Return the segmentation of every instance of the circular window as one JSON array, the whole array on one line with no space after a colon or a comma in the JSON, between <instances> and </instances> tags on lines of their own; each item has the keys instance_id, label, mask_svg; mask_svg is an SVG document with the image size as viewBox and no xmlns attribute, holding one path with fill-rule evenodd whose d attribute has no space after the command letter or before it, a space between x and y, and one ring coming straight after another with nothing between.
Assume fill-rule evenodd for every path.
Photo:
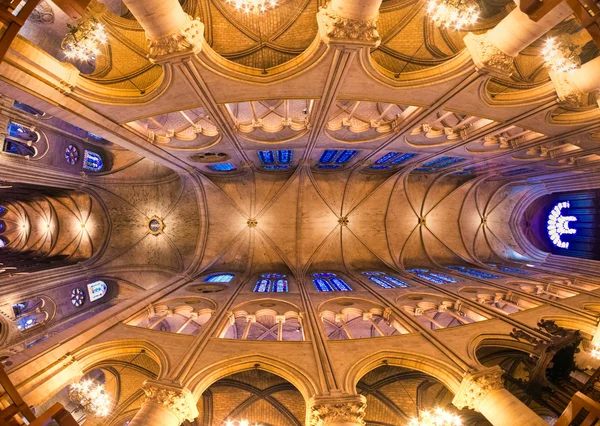
<instances>
[{"instance_id":1,"label":"circular window","mask_svg":"<svg viewBox=\"0 0 600 426\"><path fill-rule=\"evenodd\" d=\"M76 288L72 291L71 296L71 300L72 304L76 307L78 307L82 306L85 300L85 295L82 289L78 288Z\"/></svg>"},{"instance_id":2,"label":"circular window","mask_svg":"<svg viewBox=\"0 0 600 426\"><path fill-rule=\"evenodd\" d=\"M74 145L70 145L66 148L65 153L65 158L68 164L73 165L77 163L79 156L79 154L77 149Z\"/></svg>"},{"instance_id":3,"label":"circular window","mask_svg":"<svg viewBox=\"0 0 600 426\"><path fill-rule=\"evenodd\" d=\"M148 219L147 226L150 233L154 235L158 235L162 233L165 226L164 223L161 218L160 218L156 216L151 217L153 218Z\"/></svg>"}]
</instances>

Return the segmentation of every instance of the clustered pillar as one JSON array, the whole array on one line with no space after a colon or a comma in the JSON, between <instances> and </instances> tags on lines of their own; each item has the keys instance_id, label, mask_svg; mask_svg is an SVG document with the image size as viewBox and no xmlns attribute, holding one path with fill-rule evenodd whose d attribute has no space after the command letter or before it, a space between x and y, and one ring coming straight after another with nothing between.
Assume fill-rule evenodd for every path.
<instances>
[{"instance_id":1,"label":"clustered pillar","mask_svg":"<svg viewBox=\"0 0 600 426\"><path fill-rule=\"evenodd\" d=\"M190 391L186 389L176 385L147 380L144 384L145 399L140 409L136 414L129 426L178 426L186 420L193 421L199 414L196 407L196 403Z\"/></svg>"},{"instance_id":2,"label":"clustered pillar","mask_svg":"<svg viewBox=\"0 0 600 426\"><path fill-rule=\"evenodd\" d=\"M366 398L362 395L342 395L338 396L333 396L313 397L308 401L307 426L364 426L366 421L364 421L366 405Z\"/></svg>"}]
</instances>

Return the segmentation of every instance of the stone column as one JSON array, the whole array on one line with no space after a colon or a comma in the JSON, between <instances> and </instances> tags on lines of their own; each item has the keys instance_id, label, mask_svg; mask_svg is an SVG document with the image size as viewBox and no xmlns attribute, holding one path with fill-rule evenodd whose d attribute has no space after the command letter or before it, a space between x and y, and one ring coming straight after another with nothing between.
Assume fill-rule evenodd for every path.
<instances>
[{"instance_id":1,"label":"stone column","mask_svg":"<svg viewBox=\"0 0 600 426\"><path fill-rule=\"evenodd\" d=\"M509 13L496 27L484 34L476 35L470 33L464 37L464 41L471 55L476 66L481 73L502 77L510 76L514 58L524 49L556 25L573 13L566 2L562 2L545 16L536 23L518 8Z\"/></svg>"},{"instance_id":2,"label":"stone column","mask_svg":"<svg viewBox=\"0 0 600 426\"><path fill-rule=\"evenodd\" d=\"M331 0L326 6L321 8L317 15L319 33L324 41L328 44L332 42L356 44L365 44L375 47L379 46L381 39L377 29L377 25L379 10L382 0Z\"/></svg>"},{"instance_id":3,"label":"stone column","mask_svg":"<svg viewBox=\"0 0 600 426\"><path fill-rule=\"evenodd\" d=\"M458 391L454 397L453 404L460 409L467 408L481 412L493 426L548 426L546 422L505 388L502 379L503 371L498 365L478 372L469 374L465 376Z\"/></svg>"},{"instance_id":4,"label":"stone column","mask_svg":"<svg viewBox=\"0 0 600 426\"><path fill-rule=\"evenodd\" d=\"M307 419L306 426L365 426L364 420L366 405L366 398L361 395L341 395L339 396L313 397L308 402Z\"/></svg>"},{"instance_id":5,"label":"stone column","mask_svg":"<svg viewBox=\"0 0 600 426\"><path fill-rule=\"evenodd\" d=\"M184 12L178 0L124 0L125 4L138 21L145 31L148 40L149 58L154 62L160 63L168 61L176 57L187 56L198 53L201 48L203 38L204 26L202 22L192 18Z\"/></svg>"},{"instance_id":6,"label":"stone column","mask_svg":"<svg viewBox=\"0 0 600 426\"><path fill-rule=\"evenodd\" d=\"M190 391L186 389L176 385L147 380L144 384L143 388L145 395L144 401L140 409L131 422L129 426L179 426L185 420L192 422L199 414L196 407L196 403Z\"/></svg>"},{"instance_id":7,"label":"stone column","mask_svg":"<svg viewBox=\"0 0 600 426\"><path fill-rule=\"evenodd\" d=\"M550 75L560 100L580 104L584 94L600 91L600 57L598 57L584 64L578 69L569 72L559 73L550 72ZM597 96L598 105L600 106L600 96Z\"/></svg>"}]
</instances>

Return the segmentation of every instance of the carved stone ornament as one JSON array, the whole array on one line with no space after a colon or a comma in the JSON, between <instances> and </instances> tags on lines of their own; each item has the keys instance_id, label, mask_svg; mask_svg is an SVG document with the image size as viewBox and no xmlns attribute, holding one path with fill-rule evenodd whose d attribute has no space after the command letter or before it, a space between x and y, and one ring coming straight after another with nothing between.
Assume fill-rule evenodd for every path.
<instances>
[{"instance_id":1,"label":"carved stone ornament","mask_svg":"<svg viewBox=\"0 0 600 426\"><path fill-rule=\"evenodd\" d=\"M574 84L570 82L569 77L569 73L565 72L561 73L556 73L550 70L549 74L553 83L560 102L565 102L579 106L583 103L583 99L584 95Z\"/></svg>"},{"instance_id":2,"label":"carved stone ornament","mask_svg":"<svg viewBox=\"0 0 600 426\"><path fill-rule=\"evenodd\" d=\"M480 73L487 74L498 77L509 77L512 73L512 69L514 58L499 49L489 41L486 34L477 35L470 33L464 37L464 41L469 52L476 67Z\"/></svg>"},{"instance_id":3,"label":"carved stone ornament","mask_svg":"<svg viewBox=\"0 0 600 426\"><path fill-rule=\"evenodd\" d=\"M365 42L377 46L381 43L381 38L377 30L378 18L367 20L358 20L346 18L341 16L331 9L331 3L328 3L326 7L321 7L318 13L318 23L320 32L325 41L344 41Z\"/></svg>"},{"instance_id":4,"label":"carved stone ornament","mask_svg":"<svg viewBox=\"0 0 600 426\"><path fill-rule=\"evenodd\" d=\"M366 405L366 398L360 394L355 396L325 397L314 398L310 403L310 408L307 426L327 426L331 424L343 423L344 422L354 423L362 426L366 424L364 420Z\"/></svg>"},{"instance_id":5,"label":"carved stone ornament","mask_svg":"<svg viewBox=\"0 0 600 426\"><path fill-rule=\"evenodd\" d=\"M468 374L463 380L458 391L453 399L453 403L457 408L461 409L465 407L479 411L479 405L485 396L490 392L504 387L502 376L504 372L498 365L479 372Z\"/></svg>"},{"instance_id":6,"label":"carved stone ornament","mask_svg":"<svg viewBox=\"0 0 600 426\"><path fill-rule=\"evenodd\" d=\"M162 405L178 417L180 423L186 420L192 422L199 414L193 396L189 390L179 387L147 380L143 387L145 395L144 401Z\"/></svg>"},{"instance_id":7,"label":"carved stone ornament","mask_svg":"<svg viewBox=\"0 0 600 426\"><path fill-rule=\"evenodd\" d=\"M179 31L173 34L166 36L154 38L148 40L149 48L149 59L156 63L165 62L171 59L198 53L201 49L204 31L204 24L200 21L187 16L185 24L181 27Z\"/></svg>"}]
</instances>

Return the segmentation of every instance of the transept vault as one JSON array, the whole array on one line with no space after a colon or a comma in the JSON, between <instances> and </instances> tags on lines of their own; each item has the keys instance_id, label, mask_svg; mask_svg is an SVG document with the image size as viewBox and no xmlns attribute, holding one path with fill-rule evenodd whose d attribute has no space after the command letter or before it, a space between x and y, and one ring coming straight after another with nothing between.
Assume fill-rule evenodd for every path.
<instances>
[{"instance_id":1,"label":"transept vault","mask_svg":"<svg viewBox=\"0 0 600 426\"><path fill-rule=\"evenodd\" d=\"M600 206L600 3L569 0L329 0L25 0L0 3L0 290L0 425L175 426L567 426L588 415L587 425L600 420Z\"/></svg>"}]
</instances>

